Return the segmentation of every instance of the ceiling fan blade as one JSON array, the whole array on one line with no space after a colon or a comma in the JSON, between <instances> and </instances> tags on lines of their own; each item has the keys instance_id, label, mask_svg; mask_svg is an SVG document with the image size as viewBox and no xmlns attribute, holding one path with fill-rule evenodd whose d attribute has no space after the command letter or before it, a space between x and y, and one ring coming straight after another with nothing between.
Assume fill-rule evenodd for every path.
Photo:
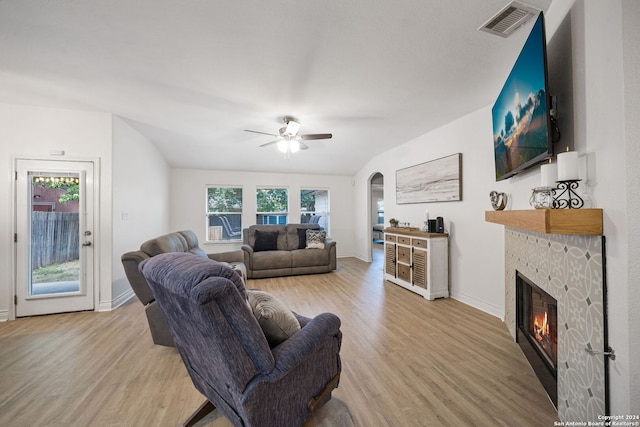
<instances>
[{"instance_id":1,"label":"ceiling fan blade","mask_svg":"<svg viewBox=\"0 0 640 427\"><path fill-rule=\"evenodd\" d=\"M329 139L333 138L331 133L326 133L324 134L313 134L299 135L299 139L300 138L304 140L312 140L325 139Z\"/></svg>"},{"instance_id":2,"label":"ceiling fan blade","mask_svg":"<svg viewBox=\"0 0 640 427\"><path fill-rule=\"evenodd\" d=\"M252 133L267 135L275 137L278 137L278 135L269 133L245 129L244 131Z\"/></svg>"},{"instance_id":3,"label":"ceiling fan blade","mask_svg":"<svg viewBox=\"0 0 640 427\"><path fill-rule=\"evenodd\" d=\"M274 140L263 144L258 147L264 147L274 144L278 143L281 139L276 139L278 140Z\"/></svg>"}]
</instances>

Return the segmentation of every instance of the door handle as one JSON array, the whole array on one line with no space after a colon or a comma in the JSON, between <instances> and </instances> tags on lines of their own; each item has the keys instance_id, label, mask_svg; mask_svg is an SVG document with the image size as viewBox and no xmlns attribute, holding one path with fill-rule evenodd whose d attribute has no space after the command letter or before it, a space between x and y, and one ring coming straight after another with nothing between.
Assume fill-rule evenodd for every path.
<instances>
[{"instance_id":1,"label":"door handle","mask_svg":"<svg viewBox=\"0 0 640 427\"><path fill-rule=\"evenodd\" d=\"M84 247L91 246L92 244L92 242L88 241L86 242L85 242L81 245Z\"/></svg>"}]
</instances>

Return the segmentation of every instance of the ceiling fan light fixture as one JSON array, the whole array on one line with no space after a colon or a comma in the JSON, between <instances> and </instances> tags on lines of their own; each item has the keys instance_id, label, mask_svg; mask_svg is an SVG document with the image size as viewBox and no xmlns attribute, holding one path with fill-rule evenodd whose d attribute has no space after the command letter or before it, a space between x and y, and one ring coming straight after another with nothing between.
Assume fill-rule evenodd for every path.
<instances>
[{"instance_id":1,"label":"ceiling fan light fixture","mask_svg":"<svg viewBox=\"0 0 640 427\"><path fill-rule=\"evenodd\" d=\"M295 121L296 120L288 120L286 128L285 133L289 135L295 136L299 130L300 126L300 123Z\"/></svg>"},{"instance_id":2,"label":"ceiling fan light fixture","mask_svg":"<svg viewBox=\"0 0 640 427\"><path fill-rule=\"evenodd\" d=\"M286 154L289 149L289 144L287 140L285 139L281 139L283 140L278 141L277 146L279 151Z\"/></svg>"},{"instance_id":3,"label":"ceiling fan light fixture","mask_svg":"<svg viewBox=\"0 0 640 427\"><path fill-rule=\"evenodd\" d=\"M305 134L297 135L302 124L290 116L286 116L282 118L286 126L281 126L278 131L278 134L273 134L266 132L251 130L244 130L248 132L272 136L276 138L276 139L260 145L260 147L270 146L275 144L280 152L284 154L287 159L291 153L295 153L301 150L306 150L310 147L303 141L312 140L332 139L332 133Z\"/></svg>"}]
</instances>

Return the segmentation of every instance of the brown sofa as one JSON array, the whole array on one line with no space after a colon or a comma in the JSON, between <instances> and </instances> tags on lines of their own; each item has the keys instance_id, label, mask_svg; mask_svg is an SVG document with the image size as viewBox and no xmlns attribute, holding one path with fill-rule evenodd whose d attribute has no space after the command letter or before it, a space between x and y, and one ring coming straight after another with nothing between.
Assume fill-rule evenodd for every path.
<instances>
[{"instance_id":1,"label":"brown sofa","mask_svg":"<svg viewBox=\"0 0 640 427\"><path fill-rule=\"evenodd\" d=\"M121 258L127 278L135 294L144 306L153 342L159 345L174 346L173 339L165 319L145 278L138 270L138 266L143 260L163 253L176 252L187 252L202 257L229 264L242 278L246 281L246 269L243 263L243 252L239 250L231 252L212 254L207 255L199 246L197 237L193 231L187 230L168 234L146 241L140 246L140 250L124 253Z\"/></svg>"},{"instance_id":2,"label":"brown sofa","mask_svg":"<svg viewBox=\"0 0 640 427\"><path fill-rule=\"evenodd\" d=\"M304 234L307 229L321 230L318 224L288 224L286 225L254 225L243 229L243 244L241 248L244 254L243 262L247 270L247 277L251 279L293 275L299 275L321 273L326 273L336 269L336 245L334 241L326 240L322 249L304 249ZM256 250L256 232L261 233L277 233L276 248L271 250Z\"/></svg>"}]
</instances>

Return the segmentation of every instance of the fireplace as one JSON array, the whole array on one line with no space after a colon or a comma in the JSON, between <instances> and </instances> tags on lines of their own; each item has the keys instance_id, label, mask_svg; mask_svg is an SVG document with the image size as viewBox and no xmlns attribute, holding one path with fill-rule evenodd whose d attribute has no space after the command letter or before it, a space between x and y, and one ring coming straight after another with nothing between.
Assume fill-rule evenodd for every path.
<instances>
[{"instance_id":1,"label":"fireplace","mask_svg":"<svg viewBox=\"0 0 640 427\"><path fill-rule=\"evenodd\" d=\"M606 333L606 291L605 240L603 236L550 234L505 227L505 323L511 335L529 356L549 396L551 401L555 401L560 421L598 421L602 415L610 413L608 407L606 363L609 359L600 352L608 348ZM550 367L544 351L541 359L541 349L527 338L527 329L522 329L524 313L517 312L518 272L530 283L534 284L556 300L557 353L557 365L555 371ZM547 314L549 329L552 329L553 316Z\"/></svg>"},{"instance_id":2,"label":"fireplace","mask_svg":"<svg viewBox=\"0 0 640 427\"><path fill-rule=\"evenodd\" d=\"M558 340L557 333L557 300L540 288L518 271L516 271L516 323L517 329L516 340L548 394L553 403L557 408L557 370L558 358L557 344Z\"/></svg>"}]
</instances>

